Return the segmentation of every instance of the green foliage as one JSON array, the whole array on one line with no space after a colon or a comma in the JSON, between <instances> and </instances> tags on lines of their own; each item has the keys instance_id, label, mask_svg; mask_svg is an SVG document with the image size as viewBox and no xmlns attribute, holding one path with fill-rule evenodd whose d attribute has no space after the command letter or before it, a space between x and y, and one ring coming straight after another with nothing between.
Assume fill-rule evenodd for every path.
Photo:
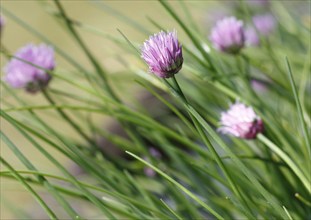
<instances>
[{"instance_id":1,"label":"green foliage","mask_svg":"<svg viewBox=\"0 0 311 220\"><path fill-rule=\"evenodd\" d=\"M305 27L281 1L271 1L270 10L278 19L278 30L266 39L261 39L260 47L243 49L242 54L236 56L224 55L214 50L203 33L207 31L204 25L199 25L192 17L194 2L174 2L158 0L166 17L159 21L148 16L150 26L146 26L111 7L105 2L88 2L104 13L111 14L147 38L151 30L166 29L165 19L176 22L176 29L187 37L178 39L183 43L184 60L183 69L172 79L161 80L147 72L139 53L141 43L129 38L124 31L118 29L119 36L105 33L97 27L82 22L68 14L61 0L41 1L41 7L61 24L81 50L90 63L90 67L81 65L72 54L59 47L33 27L4 7L3 12L10 22L15 22L45 43L52 44L59 57L67 61L74 69L70 70L59 67L49 73L54 77L49 87L27 102L20 97L21 91L15 91L2 82L1 120L13 128L59 172L49 173L30 161L10 135L1 130L1 139L5 145L23 165L25 169L15 169L9 158L0 157L3 168L0 173L1 179L13 179L20 183L36 200L50 219L226 219L311 219L311 167L310 130L311 126L310 49L310 27ZM235 99L251 106L264 121L265 131L253 140L244 140L219 134L217 130L220 115ZM82 32L96 35L120 47L129 60L117 56L115 60L123 67L122 71L110 72L94 54L82 37ZM243 0L231 12L249 22L253 11ZM72 162L84 174L76 176L70 168L61 163L51 150ZM132 96L133 90L152 99L152 103L146 103ZM102 128L98 121L104 120L114 119L116 130L108 126ZM265 91L259 91L250 85L253 79L265 85ZM54 207L43 195L42 190L50 195L59 205ZM12 53L3 46L1 52L3 57L12 58ZM95 214L89 217L81 208L85 204ZM58 121L61 125L49 123L48 118ZM46 99L43 103L35 101L38 97ZM61 83L61 87L54 86L54 81ZM153 154L155 148L160 155ZM72 204L78 200L78 207ZM119 85L128 85L124 89ZM74 133L73 137L66 132Z\"/></svg>"}]
</instances>

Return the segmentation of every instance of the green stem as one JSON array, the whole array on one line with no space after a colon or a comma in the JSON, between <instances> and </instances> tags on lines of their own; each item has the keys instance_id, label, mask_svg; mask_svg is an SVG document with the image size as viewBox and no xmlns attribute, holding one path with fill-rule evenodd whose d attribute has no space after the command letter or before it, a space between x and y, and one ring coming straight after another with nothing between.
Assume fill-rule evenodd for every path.
<instances>
[{"instance_id":1,"label":"green stem","mask_svg":"<svg viewBox=\"0 0 311 220\"><path fill-rule=\"evenodd\" d=\"M63 197L59 195L59 194L55 189L44 176L40 175L37 175L38 182L40 182L54 197L64 209L71 217L76 219L78 217L80 218L78 214L76 212ZM1 138L6 144L14 153L25 166L29 169L35 171L37 171L36 167L29 161L19 149L18 147L14 145L6 135L0 131L0 134ZM32 143L32 139L28 139L31 141ZM31 137L26 137L29 138Z\"/></svg>"},{"instance_id":2,"label":"green stem","mask_svg":"<svg viewBox=\"0 0 311 220\"><path fill-rule=\"evenodd\" d=\"M15 171L13 167L4 159L0 156L0 162L2 162L12 173L15 178L31 193L35 198L38 202L44 209L47 213L51 220L52 219L58 219L56 215L54 213L42 199L32 188L23 178L19 173Z\"/></svg>"},{"instance_id":3,"label":"green stem","mask_svg":"<svg viewBox=\"0 0 311 220\"><path fill-rule=\"evenodd\" d=\"M191 198L212 214L218 219L224 219L224 218L210 207L199 198L186 188L172 178L168 175L159 169L132 153L127 151L125 152L130 155L144 164L148 166L154 170L170 182L180 189Z\"/></svg>"},{"instance_id":4,"label":"green stem","mask_svg":"<svg viewBox=\"0 0 311 220\"><path fill-rule=\"evenodd\" d=\"M307 189L310 194L311 192L311 184L306 178L296 164L292 161L290 157L285 153L277 146L266 137L262 134L258 134L257 137L260 141L264 143L267 147L280 157L291 169L297 176L306 188Z\"/></svg>"},{"instance_id":5,"label":"green stem","mask_svg":"<svg viewBox=\"0 0 311 220\"><path fill-rule=\"evenodd\" d=\"M306 200L306 199L301 196L300 194L296 193L295 196L296 198L308 206L311 207L311 202Z\"/></svg>"},{"instance_id":6,"label":"green stem","mask_svg":"<svg viewBox=\"0 0 311 220\"><path fill-rule=\"evenodd\" d=\"M259 96L254 91L250 84L250 80L249 71L247 67L245 69L243 66L243 60L245 64L245 65L249 65L248 61L245 56L242 55L240 56L241 55L237 56L237 65L241 73L241 80L245 88L248 92L248 98L253 101L257 105L261 104L261 100Z\"/></svg>"},{"instance_id":7,"label":"green stem","mask_svg":"<svg viewBox=\"0 0 311 220\"><path fill-rule=\"evenodd\" d=\"M278 57L277 56L272 48L271 44L269 40L269 39L266 38L264 39L265 43L265 47L267 51L267 55L271 60L274 64L274 65L280 74L285 73L279 64L279 63L276 57ZM286 81L285 83L283 79L282 81L282 77L278 77L278 80L276 80L274 76L274 78L271 78L272 73L269 78L273 80L273 82L274 82L279 85L283 87L283 88L287 88Z\"/></svg>"},{"instance_id":8,"label":"green stem","mask_svg":"<svg viewBox=\"0 0 311 220\"><path fill-rule=\"evenodd\" d=\"M179 220L183 220L184 219L180 217L172 208L161 199L160 200L167 209Z\"/></svg>"},{"instance_id":9,"label":"green stem","mask_svg":"<svg viewBox=\"0 0 311 220\"><path fill-rule=\"evenodd\" d=\"M105 84L107 91L111 97L112 97L116 100L120 100L119 99L112 89L107 78L105 73L103 69L98 63L85 44L73 26L72 22L68 17L66 13L59 0L54 0L55 3L67 26L69 30L87 56L90 61L94 67L96 71L101 78Z\"/></svg>"},{"instance_id":10,"label":"green stem","mask_svg":"<svg viewBox=\"0 0 311 220\"><path fill-rule=\"evenodd\" d=\"M97 206L104 214L111 217L111 219L115 219L115 218L107 209L102 201L100 200L94 195L82 186L81 185L71 173L55 158L49 153L40 145L36 144L37 149L49 160L67 176L71 181L71 183L75 185L89 200L93 202L93 204ZM0 115L13 125L16 125L16 124L13 119L0 109ZM67 145L67 144L62 138L58 137L57 133L56 133L48 127L47 127L52 134L54 135ZM25 133L21 128L20 131L22 134L26 134ZM79 154L81 160L82 158L77 150L77 152L75 153ZM18 128L17 126L15 127ZM91 162L90 165L92 164Z\"/></svg>"},{"instance_id":11,"label":"green stem","mask_svg":"<svg viewBox=\"0 0 311 220\"><path fill-rule=\"evenodd\" d=\"M305 142L305 153L310 157L306 158L309 160L311 159L311 155L310 144L307 129L306 124L304 120L303 113L300 101L298 96L297 91L292 73L291 67L287 58L286 56L286 62L288 70L288 75L292 89L294 96L298 113L299 118L302 129Z\"/></svg>"},{"instance_id":12,"label":"green stem","mask_svg":"<svg viewBox=\"0 0 311 220\"><path fill-rule=\"evenodd\" d=\"M226 167L215 149L210 141L207 137L202 128L200 124L194 116L193 116L190 111L189 114L195 126L203 140L205 144L208 148L211 153L212 151L212 154L217 163L220 167L224 173L225 176L229 182L230 185L235 194L236 195L242 200L249 213L244 213L250 218L254 219L251 209L248 204L245 200L235 183L229 173ZM176 93L180 95L178 96L183 100L185 105L189 105L189 103L183 93L174 75L172 78L177 90Z\"/></svg>"},{"instance_id":13,"label":"green stem","mask_svg":"<svg viewBox=\"0 0 311 220\"><path fill-rule=\"evenodd\" d=\"M93 147L97 146L96 145L95 141L94 141L84 133L82 129L64 112L61 108L57 107L56 103L53 99L49 94L47 90L42 90L42 93L44 96L53 107L54 105L56 110L61 116L61 117L65 119L77 132L78 133Z\"/></svg>"},{"instance_id":14,"label":"green stem","mask_svg":"<svg viewBox=\"0 0 311 220\"><path fill-rule=\"evenodd\" d=\"M160 3L168 12L177 22L184 30L188 36L189 37L200 52L202 55L210 65L211 67L211 69L216 70L216 69L210 57L203 48L198 39L193 35L191 31L182 21L176 13L166 1L162 0L159 0Z\"/></svg>"},{"instance_id":15,"label":"green stem","mask_svg":"<svg viewBox=\"0 0 311 220\"><path fill-rule=\"evenodd\" d=\"M52 185L57 191L68 196L74 197L74 199L78 199L85 200L89 201L82 193L56 185ZM116 205L108 204L107 205L112 211L119 212L117 213L125 216L129 219L134 219L138 217L129 212L122 207ZM42 188L42 183L39 182L30 178L24 178L24 182L25 181L32 184L33 185L41 186ZM13 177L9 174L4 174L2 176L7 178L11 178ZM72 217L72 219L82 219L77 216L76 217Z\"/></svg>"},{"instance_id":16,"label":"green stem","mask_svg":"<svg viewBox=\"0 0 311 220\"><path fill-rule=\"evenodd\" d=\"M110 85L106 75L103 69L96 60L78 34L75 29L70 18L67 15L59 0L54 0L55 3L60 13L65 21L68 28L71 33L87 56L99 75L103 81L107 90L107 91L112 98L118 102L121 103L121 101L117 95L115 93ZM139 134L134 127L129 124L122 122L121 123L124 127L124 129L126 132L139 147L143 150L144 150L144 143L142 139Z\"/></svg>"},{"instance_id":17,"label":"green stem","mask_svg":"<svg viewBox=\"0 0 311 220\"><path fill-rule=\"evenodd\" d=\"M80 185L84 187L101 193L105 193L110 196L115 198L119 198L123 200L125 202L129 202L133 204L138 206L138 207L147 209L152 212L156 213L162 217L160 218L167 218L168 216L163 214L163 213L158 210L154 209L149 206L138 201L133 198L130 198L122 194L108 190L92 185L79 181L78 181ZM64 181L68 183L72 183L72 181L71 180L64 177L54 175L37 171L31 171L17 170L16 172L20 174L27 174L40 175L48 178L52 178L52 179ZM90 201L83 193L76 191L70 190L66 188L57 185L53 185L56 189L64 193L72 196L76 196L82 199L87 199ZM0 171L0 176L11 178L9 177L13 175L11 171ZM37 184L41 184L40 183L33 180L31 180L31 183ZM28 179L24 178L25 181L30 181L30 179Z\"/></svg>"}]
</instances>

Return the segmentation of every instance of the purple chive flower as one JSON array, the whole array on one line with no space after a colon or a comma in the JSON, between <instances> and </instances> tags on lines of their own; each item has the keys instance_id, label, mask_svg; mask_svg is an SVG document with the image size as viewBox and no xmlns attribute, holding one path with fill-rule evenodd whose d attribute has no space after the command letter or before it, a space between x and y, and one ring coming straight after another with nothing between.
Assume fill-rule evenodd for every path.
<instances>
[{"instance_id":1,"label":"purple chive flower","mask_svg":"<svg viewBox=\"0 0 311 220\"><path fill-rule=\"evenodd\" d=\"M244 46L245 36L244 32L243 23L242 21L238 20L234 17L227 17L220 20L219 20L213 28L211 32L210 39L216 49L220 51L234 54L238 53L243 46Z\"/></svg>"},{"instance_id":2,"label":"purple chive flower","mask_svg":"<svg viewBox=\"0 0 311 220\"><path fill-rule=\"evenodd\" d=\"M46 87L51 79L51 75L45 71L34 66L17 59L12 58L8 64L4 67L4 71L6 74L4 79L8 84L14 88L23 88L30 93L34 93ZM21 59L34 64L48 70L53 70L55 66L54 51L52 47L44 44L41 44L37 46L33 44L28 44L17 51L14 56Z\"/></svg>"},{"instance_id":3,"label":"purple chive flower","mask_svg":"<svg viewBox=\"0 0 311 220\"><path fill-rule=\"evenodd\" d=\"M252 27L247 27L245 31L245 44L248 46L259 46L260 42L260 40L255 29Z\"/></svg>"},{"instance_id":4,"label":"purple chive flower","mask_svg":"<svg viewBox=\"0 0 311 220\"><path fill-rule=\"evenodd\" d=\"M259 118L251 107L248 107L242 103L236 102L235 104L231 105L229 110L226 112L222 112L221 115L221 119L220 123L222 127L218 129L221 133L226 134L232 135L236 137L247 139L252 139L256 138L257 134L262 132L264 127L263 128L263 123L261 119Z\"/></svg>"},{"instance_id":5,"label":"purple chive flower","mask_svg":"<svg viewBox=\"0 0 311 220\"><path fill-rule=\"evenodd\" d=\"M147 40L144 43L141 50L142 54L141 56L149 66L149 70L153 73L159 77L164 78L168 78L179 72L182 67L183 61L182 51L182 47L177 38L177 33L175 30L171 32L166 32L162 31L152 36Z\"/></svg>"},{"instance_id":6,"label":"purple chive flower","mask_svg":"<svg viewBox=\"0 0 311 220\"><path fill-rule=\"evenodd\" d=\"M276 21L274 17L270 14L263 14L265 15L260 15L254 16L252 20L253 20L254 25L258 32L264 36L268 36L275 28L276 26Z\"/></svg>"}]
</instances>

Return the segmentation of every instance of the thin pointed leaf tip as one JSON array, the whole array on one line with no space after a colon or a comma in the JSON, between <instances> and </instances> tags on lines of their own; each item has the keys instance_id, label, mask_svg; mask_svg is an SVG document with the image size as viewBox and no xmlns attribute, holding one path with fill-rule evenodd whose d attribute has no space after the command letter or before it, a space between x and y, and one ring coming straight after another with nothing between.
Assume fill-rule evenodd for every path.
<instances>
[{"instance_id":1,"label":"thin pointed leaf tip","mask_svg":"<svg viewBox=\"0 0 311 220\"><path fill-rule=\"evenodd\" d=\"M153 73L159 77L164 78L170 78L175 74L179 72L182 67L183 62L182 47L178 40L176 29L171 32L166 32L162 31L158 33L153 35L147 40L144 43L141 50L141 56L147 64L151 73Z\"/></svg>"}]
</instances>

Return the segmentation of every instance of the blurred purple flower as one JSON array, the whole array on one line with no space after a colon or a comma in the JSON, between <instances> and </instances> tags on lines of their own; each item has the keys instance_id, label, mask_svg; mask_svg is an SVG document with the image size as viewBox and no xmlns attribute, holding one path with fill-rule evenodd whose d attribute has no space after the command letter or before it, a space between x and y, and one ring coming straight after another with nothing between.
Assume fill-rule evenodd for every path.
<instances>
[{"instance_id":1,"label":"blurred purple flower","mask_svg":"<svg viewBox=\"0 0 311 220\"><path fill-rule=\"evenodd\" d=\"M144 172L146 176L151 177L155 177L156 176L156 172L151 168L147 166L144 167ZM149 158L144 156L143 159L149 162L151 161L148 159Z\"/></svg>"},{"instance_id":2,"label":"blurred purple flower","mask_svg":"<svg viewBox=\"0 0 311 220\"><path fill-rule=\"evenodd\" d=\"M34 93L46 87L51 79L51 75L45 71L34 66L17 59L12 58L8 64L4 67L4 71L6 74L4 79L8 84L14 88L25 88L29 93ZM14 56L21 59L34 64L48 70L53 70L55 66L54 51L52 47L44 44L41 44L37 46L33 44L28 44L17 51Z\"/></svg>"},{"instance_id":3,"label":"blurred purple flower","mask_svg":"<svg viewBox=\"0 0 311 220\"><path fill-rule=\"evenodd\" d=\"M262 132L264 127L263 128L263 123L261 119L257 116L252 108L238 102L234 103L236 104L231 105L229 110L226 112L222 112L221 115L221 119L220 123L222 127L218 129L221 133L226 134L232 135L236 137L247 139L252 139L256 138L257 134Z\"/></svg>"},{"instance_id":4,"label":"blurred purple flower","mask_svg":"<svg viewBox=\"0 0 311 220\"><path fill-rule=\"evenodd\" d=\"M151 177L155 177L156 175L156 173L152 168L148 167L144 167L144 172L146 176Z\"/></svg>"},{"instance_id":5,"label":"blurred purple flower","mask_svg":"<svg viewBox=\"0 0 311 220\"><path fill-rule=\"evenodd\" d=\"M223 19L218 21L211 31L210 39L216 49L220 51L235 54L239 52L242 47L243 49L245 38L244 30L242 21L238 20L234 17L227 17Z\"/></svg>"},{"instance_id":6,"label":"blurred purple flower","mask_svg":"<svg viewBox=\"0 0 311 220\"><path fill-rule=\"evenodd\" d=\"M156 149L157 148L152 147L150 149L149 147L149 152L151 156L157 159L161 159L162 157L162 156L161 152ZM145 167L144 170L145 175L149 177L153 177L157 174L156 173L153 169L149 167ZM149 161L147 157L144 157L145 160Z\"/></svg>"},{"instance_id":7,"label":"blurred purple flower","mask_svg":"<svg viewBox=\"0 0 311 220\"><path fill-rule=\"evenodd\" d=\"M158 159L162 158L162 155L160 151L153 147L152 146L149 150L150 155Z\"/></svg>"},{"instance_id":8,"label":"blurred purple flower","mask_svg":"<svg viewBox=\"0 0 311 220\"><path fill-rule=\"evenodd\" d=\"M263 14L265 15L260 15L254 16L252 20L253 20L254 25L257 31L264 36L268 36L271 32L273 32L276 27L276 21L273 15L269 14Z\"/></svg>"},{"instance_id":9,"label":"blurred purple flower","mask_svg":"<svg viewBox=\"0 0 311 220\"><path fill-rule=\"evenodd\" d=\"M162 31L152 36L147 40L144 43L141 50L142 54L141 56L149 66L149 70L153 73L159 77L164 78L168 78L179 72L182 67L183 61L182 51L182 47L177 38L177 33L175 30L171 32L166 32Z\"/></svg>"},{"instance_id":10,"label":"blurred purple flower","mask_svg":"<svg viewBox=\"0 0 311 220\"><path fill-rule=\"evenodd\" d=\"M5 22L4 17L0 15L0 36L1 36L3 28L4 28Z\"/></svg>"},{"instance_id":11,"label":"blurred purple flower","mask_svg":"<svg viewBox=\"0 0 311 220\"><path fill-rule=\"evenodd\" d=\"M267 85L261 81L259 80L254 79L252 80L251 81L251 85L253 89L257 92L266 92L267 90Z\"/></svg>"},{"instance_id":12,"label":"blurred purple flower","mask_svg":"<svg viewBox=\"0 0 311 220\"><path fill-rule=\"evenodd\" d=\"M248 46L258 46L260 44L260 40L255 29L252 27L247 27L245 31L245 44Z\"/></svg>"}]
</instances>

